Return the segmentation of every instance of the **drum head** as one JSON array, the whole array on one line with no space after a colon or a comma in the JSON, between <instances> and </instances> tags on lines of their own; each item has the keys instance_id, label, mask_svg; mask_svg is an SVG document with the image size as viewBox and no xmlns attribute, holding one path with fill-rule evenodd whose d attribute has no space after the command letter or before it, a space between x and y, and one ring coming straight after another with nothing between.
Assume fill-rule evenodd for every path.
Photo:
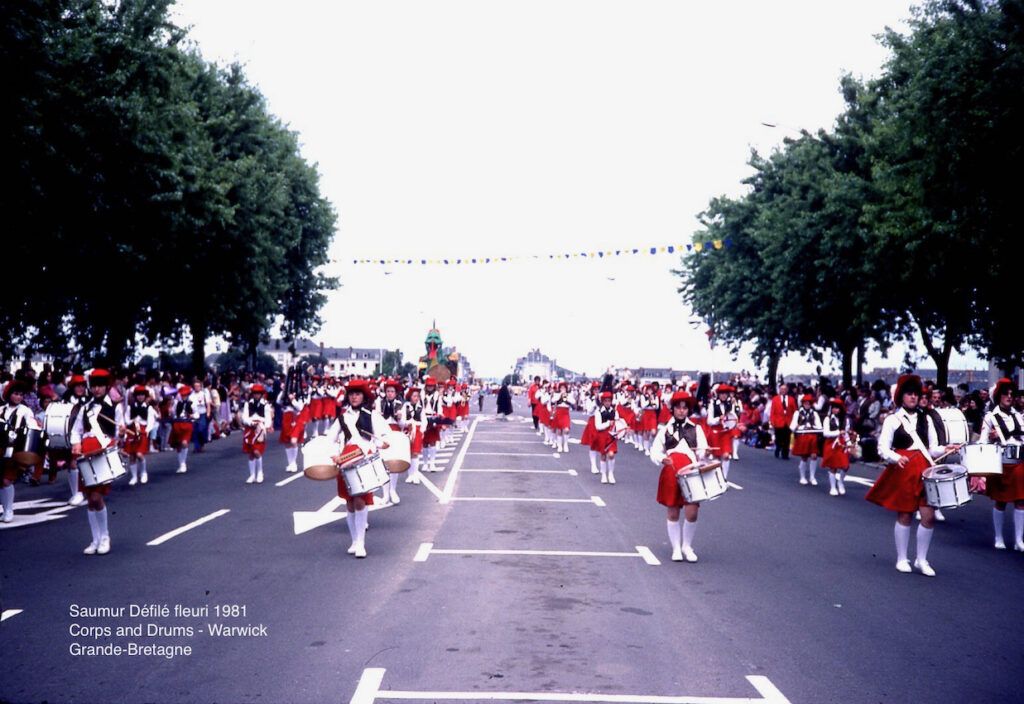
<instances>
[{"instance_id":1,"label":"drum head","mask_svg":"<svg viewBox=\"0 0 1024 704\"><path fill-rule=\"evenodd\" d=\"M305 467L303 471L305 476L310 479L321 481L333 480L337 478L339 471L337 467L332 464L330 465L317 465Z\"/></svg>"}]
</instances>

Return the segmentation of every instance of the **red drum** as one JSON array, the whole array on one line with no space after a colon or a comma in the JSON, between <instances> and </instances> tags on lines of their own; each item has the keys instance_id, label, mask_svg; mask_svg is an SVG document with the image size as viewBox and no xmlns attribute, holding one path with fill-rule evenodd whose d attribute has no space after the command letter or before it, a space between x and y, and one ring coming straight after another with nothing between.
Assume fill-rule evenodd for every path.
<instances>
[{"instance_id":1,"label":"red drum","mask_svg":"<svg viewBox=\"0 0 1024 704\"><path fill-rule=\"evenodd\" d=\"M124 442L123 452L129 456L144 455L148 453L149 449L149 439L145 424L140 424L134 436L130 429Z\"/></svg>"},{"instance_id":2,"label":"red drum","mask_svg":"<svg viewBox=\"0 0 1024 704\"><path fill-rule=\"evenodd\" d=\"M865 497L868 500L890 510L903 513L910 513L927 504L924 493L923 472L931 466L927 459L917 450L895 450L900 455L911 459L903 469L895 464L887 465Z\"/></svg>"},{"instance_id":3,"label":"red drum","mask_svg":"<svg viewBox=\"0 0 1024 704\"><path fill-rule=\"evenodd\" d=\"M571 418L569 408L565 407L557 407L552 422L552 428L556 430L569 430L571 426Z\"/></svg>"},{"instance_id":4,"label":"red drum","mask_svg":"<svg viewBox=\"0 0 1024 704\"><path fill-rule=\"evenodd\" d=\"M175 447L182 448L188 445L191 440L193 429L193 423L190 421L175 421L172 425L172 429L170 437L170 444Z\"/></svg>"},{"instance_id":5,"label":"red drum","mask_svg":"<svg viewBox=\"0 0 1024 704\"><path fill-rule=\"evenodd\" d=\"M810 432L812 433L795 433L793 443L792 454L802 457L807 457L818 454L818 441L821 436L820 433Z\"/></svg>"},{"instance_id":6,"label":"red drum","mask_svg":"<svg viewBox=\"0 0 1024 704\"><path fill-rule=\"evenodd\" d=\"M684 497L677 478L677 474L679 470L688 466L692 463L688 455L673 452L667 456L672 460L672 467L663 465L660 473L656 498L657 502L667 507L682 507L688 504Z\"/></svg>"}]
</instances>

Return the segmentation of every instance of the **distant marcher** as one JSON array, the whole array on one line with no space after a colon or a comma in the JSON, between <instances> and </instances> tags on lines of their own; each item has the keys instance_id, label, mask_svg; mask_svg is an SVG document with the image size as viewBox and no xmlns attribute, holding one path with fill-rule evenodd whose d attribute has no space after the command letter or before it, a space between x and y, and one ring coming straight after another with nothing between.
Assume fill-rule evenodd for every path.
<instances>
[{"instance_id":1,"label":"distant marcher","mask_svg":"<svg viewBox=\"0 0 1024 704\"><path fill-rule=\"evenodd\" d=\"M507 421L507 417L513 413L511 393L507 382L504 382L499 390L497 400L497 412L505 417L502 419Z\"/></svg>"}]
</instances>

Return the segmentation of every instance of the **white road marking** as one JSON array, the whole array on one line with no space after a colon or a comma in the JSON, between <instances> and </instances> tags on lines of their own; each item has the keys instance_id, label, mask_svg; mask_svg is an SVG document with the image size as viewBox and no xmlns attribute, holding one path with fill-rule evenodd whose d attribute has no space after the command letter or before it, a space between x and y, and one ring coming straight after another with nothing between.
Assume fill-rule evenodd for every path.
<instances>
[{"instance_id":1,"label":"white road marking","mask_svg":"<svg viewBox=\"0 0 1024 704\"><path fill-rule=\"evenodd\" d=\"M148 546L158 546L186 532L203 524L213 520L230 512L230 509L221 509L189 523L183 526L164 534L147 543Z\"/></svg>"},{"instance_id":2,"label":"white road marking","mask_svg":"<svg viewBox=\"0 0 1024 704\"><path fill-rule=\"evenodd\" d=\"M460 470L473 436L479 420L477 417L471 424L469 430L457 456L451 467L449 476L444 487L441 503L447 503L451 501L455 489L455 485L459 471Z\"/></svg>"},{"instance_id":3,"label":"white road marking","mask_svg":"<svg viewBox=\"0 0 1024 704\"><path fill-rule=\"evenodd\" d=\"M284 486L297 479L301 478L305 476L302 471L299 471L288 477L287 478L276 483L275 484L276 487L280 487Z\"/></svg>"},{"instance_id":4,"label":"white road marking","mask_svg":"<svg viewBox=\"0 0 1024 704\"><path fill-rule=\"evenodd\" d=\"M0 523L0 530L14 529L61 519L66 517L63 513L80 507L61 502L49 501L42 499L33 500L14 503L14 517L12 522L6 523ZM17 512L21 511L41 508L51 506L53 507L38 513L26 514ZM84 502L81 506L85 506Z\"/></svg>"},{"instance_id":5,"label":"white road marking","mask_svg":"<svg viewBox=\"0 0 1024 704\"><path fill-rule=\"evenodd\" d=\"M294 534L298 535L346 518L347 511L336 512L336 509L346 505L346 500L337 496L333 497L319 509L315 511L293 511L293 526ZM367 511L376 511L391 507L394 504L386 503L376 503L367 507Z\"/></svg>"},{"instance_id":6,"label":"white road marking","mask_svg":"<svg viewBox=\"0 0 1024 704\"><path fill-rule=\"evenodd\" d=\"M644 546L636 546L637 551L647 565L657 566L661 564L658 559L648 547Z\"/></svg>"},{"instance_id":7,"label":"white road marking","mask_svg":"<svg viewBox=\"0 0 1024 704\"><path fill-rule=\"evenodd\" d=\"M604 501L598 496L591 496L591 501L596 505L600 507L605 507L606 505Z\"/></svg>"},{"instance_id":8,"label":"white road marking","mask_svg":"<svg viewBox=\"0 0 1024 704\"><path fill-rule=\"evenodd\" d=\"M600 497L592 497L589 499L564 499L544 498L522 497L452 497L450 501L513 502L554 503L575 503L594 504L598 506L604 506L603 502L598 503Z\"/></svg>"},{"instance_id":9,"label":"white road marking","mask_svg":"<svg viewBox=\"0 0 1024 704\"><path fill-rule=\"evenodd\" d=\"M643 546L637 546L637 552L588 551L513 549L441 549L435 548L433 543L421 543L413 561L424 562L432 555L493 555L526 556L577 557L642 558L647 565L657 566L661 564L649 549Z\"/></svg>"},{"instance_id":10,"label":"white road marking","mask_svg":"<svg viewBox=\"0 0 1024 704\"><path fill-rule=\"evenodd\" d=\"M573 419L571 420L572 424L577 425L586 426L587 422L582 420Z\"/></svg>"},{"instance_id":11,"label":"white road marking","mask_svg":"<svg viewBox=\"0 0 1024 704\"><path fill-rule=\"evenodd\" d=\"M727 482L727 483L729 487L738 490L743 490L743 487L730 481Z\"/></svg>"},{"instance_id":12,"label":"white road marking","mask_svg":"<svg viewBox=\"0 0 1024 704\"><path fill-rule=\"evenodd\" d=\"M499 452L467 452L466 455L487 456L518 456L541 457L553 457L552 453L521 453Z\"/></svg>"},{"instance_id":13,"label":"white road marking","mask_svg":"<svg viewBox=\"0 0 1024 704\"><path fill-rule=\"evenodd\" d=\"M536 474L562 474L576 476L576 470L547 470L525 469L469 469L463 468L461 471L465 473L513 473Z\"/></svg>"},{"instance_id":14,"label":"white road marking","mask_svg":"<svg viewBox=\"0 0 1024 704\"><path fill-rule=\"evenodd\" d=\"M427 477L421 472L420 478L421 484L427 488L439 501L442 499L443 495L442 491Z\"/></svg>"},{"instance_id":15,"label":"white road marking","mask_svg":"<svg viewBox=\"0 0 1024 704\"><path fill-rule=\"evenodd\" d=\"M606 704L792 704L766 676L749 675L745 678L758 693L759 697L712 697L614 694L577 692L460 691L423 691L380 689L387 668L365 668L350 704L372 704L377 700L424 700L437 701L452 700L477 701L591 702Z\"/></svg>"},{"instance_id":16,"label":"white road marking","mask_svg":"<svg viewBox=\"0 0 1024 704\"><path fill-rule=\"evenodd\" d=\"M0 622L4 621L23 612L23 610L19 609L8 609L0 613Z\"/></svg>"},{"instance_id":17,"label":"white road marking","mask_svg":"<svg viewBox=\"0 0 1024 704\"><path fill-rule=\"evenodd\" d=\"M869 487L869 488L874 486L874 481L864 478L847 475L844 479L844 482L850 482L864 486Z\"/></svg>"}]
</instances>

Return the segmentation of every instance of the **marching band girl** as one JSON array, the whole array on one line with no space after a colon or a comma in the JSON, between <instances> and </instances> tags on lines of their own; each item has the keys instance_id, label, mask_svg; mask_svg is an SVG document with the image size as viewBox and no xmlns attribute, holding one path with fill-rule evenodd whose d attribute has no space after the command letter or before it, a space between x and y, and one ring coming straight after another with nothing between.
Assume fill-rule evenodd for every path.
<instances>
[{"instance_id":1,"label":"marching band girl","mask_svg":"<svg viewBox=\"0 0 1024 704\"><path fill-rule=\"evenodd\" d=\"M265 398L266 390L263 384L257 383L250 388L251 398L243 407L242 415L243 435L242 450L248 457L249 476L245 483L262 483L264 479L262 458L266 450L266 442L267 430L273 428L273 408Z\"/></svg>"},{"instance_id":2,"label":"marching band girl","mask_svg":"<svg viewBox=\"0 0 1024 704\"><path fill-rule=\"evenodd\" d=\"M421 477L419 469L423 450L423 441L427 423L424 406L420 398L420 388L413 386L407 391L407 400L402 409L401 421L403 428L410 438L410 467L409 476L405 478L406 483L421 484Z\"/></svg>"},{"instance_id":3,"label":"marching band girl","mask_svg":"<svg viewBox=\"0 0 1024 704\"><path fill-rule=\"evenodd\" d=\"M51 467L61 468L65 466L68 470L68 480L71 497L68 502L71 506L78 506L85 502L85 497L79 487L79 472L76 459L69 448L65 449L53 449L47 448L47 456ZM65 393L63 401L71 406L67 427L68 431L74 426L75 419L89 399L87 395L87 382L84 376L77 374L72 376L69 382L69 388ZM53 412L57 411L58 405L52 404Z\"/></svg>"},{"instance_id":4,"label":"marching band girl","mask_svg":"<svg viewBox=\"0 0 1024 704\"><path fill-rule=\"evenodd\" d=\"M149 431L158 422L156 411L151 402L149 390L145 385L137 385L132 389L131 400L125 405L119 405L117 418L120 431L124 441L122 450L128 458L128 466L131 476L128 486L134 486L140 482L144 484L148 482L146 455L149 451Z\"/></svg>"},{"instance_id":5,"label":"marching band girl","mask_svg":"<svg viewBox=\"0 0 1024 704\"><path fill-rule=\"evenodd\" d=\"M282 408L282 419L279 442L284 445L287 461L286 472L293 473L298 471L297 463L300 440L304 438L306 422L308 415L305 399L292 389L282 389L279 399L279 403Z\"/></svg>"},{"instance_id":6,"label":"marching band girl","mask_svg":"<svg viewBox=\"0 0 1024 704\"><path fill-rule=\"evenodd\" d=\"M436 463L437 446L440 439L441 425L437 422L443 419L443 408L441 395L437 388L437 382L433 377L427 376L424 381L424 396L423 401L425 420L427 424L424 434L424 472L439 472Z\"/></svg>"},{"instance_id":7,"label":"marching band girl","mask_svg":"<svg viewBox=\"0 0 1024 704\"><path fill-rule=\"evenodd\" d=\"M365 456L376 451L384 434L390 429L380 412L370 410L372 402L368 383L360 378L349 382L345 394L348 407L331 426L327 435L331 443L339 446L340 452L333 460L340 465L346 456L358 449ZM349 495L343 474L339 473L337 480L338 497L346 499L347 511L346 521L353 541L347 552L359 558L366 558L365 537L368 516L367 505L373 504L373 493L354 496Z\"/></svg>"},{"instance_id":8,"label":"marching band girl","mask_svg":"<svg viewBox=\"0 0 1024 704\"><path fill-rule=\"evenodd\" d=\"M442 398L442 415L449 423L442 426L441 431L441 439L440 446L445 447L453 442L452 433L457 420L459 397L456 390L457 381L453 378L446 383Z\"/></svg>"},{"instance_id":9,"label":"marching band girl","mask_svg":"<svg viewBox=\"0 0 1024 704\"><path fill-rule=\"evenodd\" d=\"M384 396L380 397L375 401L374 408L385 419L391 430L396 431L401 430L402 416L402 402L397 398L401 385L397 380L387 379L384 383ZM399 478L397 474L390 474L389 483L385 491L385 497L391 504L400 504L400 499L397 490L397 485Z\"/></svg>"},{"instance_id":10,"label":"marching band girl","mask_svg":"<svg viewBox=\"0 0 1024 704\"><path fill-rule=\"evenodd\" d=\"M791 426L794 436L792 453L800 458L799 469L800 478L799 483L803 485L811 484L817 486L816 473L818 458L818 442L822 429L820 417L813 407L815 399L812 394L804 394L801 399L801 407L792 419Z\"/></svg>"},{"instance_id":11,"label":"marching band girl","mask_svg":"<svg viewBox=\"0 0 1024 704\"><path fill-rule=\"evenodd\" d=\"M544 439L544 445L554 448L555 446L551 424L551 416L550 403L551 395L550 382L545 381L536 394L536 398L537 402L536 409Z\"/></svg>"},{"instance_id":12,"label":"marching band girl","mask_svg":"<svg viewBox=\"0 0 1024 704\"><path fill-rule=\"evenodd\" d=\"M624 382L619 393L615 398L615 406L617 413L617 417L622 419L626 422L627 428L624 439L626 443L639 447L635 438L636 412L634 408L633 389L634 388Z\"/></svg>"},{"instance_id":13,"label":"marching band girl","mask_svg":"<svg viewBox=\"0 0 1024 704\"><path fill-rule=\"evenodd\" d=\"M107 371L98 369L93 371L89 378L91 397L78 415L70 432L71 452L78 458L99 454L115 443L117 430L116 411L108 392L111 377ZM87 513L93 540L83 551L86 555L107 554L111 548L108 524L108 514L104 498L109 495L112 483L86 487L80 477L80 490L85 493L87 502Z\"/></svg>"},{"instance_id":14,"label":"marching band girl","mask_svg":"<svg viewBox=\"0 0 1024 704\"><path fill-rule=\"evenodd\" d=\"M600 395L601 404L593 416L596 435L594 442L601 457L599 465L602 484L615 484L614 471L616 453L618 448L614 432L619 416L617 409L613 405L613 395L611 391L604 391Z\"/></svg>"},{"instance_id":15,"label":"marching band girl","mask_svg":"<svg viewBox=\"0 0 1024 704\"><path fill-rule=\"evenodd\" d=\"M639 400L640 412L640 421L639 425L640 437L640 449L649 456L652 443L658 428L658 418L660 411L660 399L656 396L654 387L646 384L642 389L642 395Z\"/></svg>"},{"instance_id":16,"label":"marching band girl","mask_svg":"<svg viewBox=\"0 0 1024 704\"><path fill-rule=\"evenodd\" d=\"M699 511L699 503L687 503L676 477L689 466L705 456L709 448L702 428L688 417L697 400L684 390L674 393L670 401L673 419L660 427L652 445L650 457L655 464L661 465L656 501L667 508L667 529L672 548L672 561L697 562L697 556L691 547ZM685 520L681 531L679 526L680 508L684 511Z\"/></svg>"},{"instance_id":17,"label":"marching band girl","mask_svg":"<svg viewBox=\"0 0 1024 704\"><path fill-rule=\"evenodd\" d=\"M1015 551L1024 551L1024 459L1011 463L1004 460L1002 475L986 477L986 494L995 501L992 514L995 537L994 545L996 549L1006 549L1003 535L1006 504L1013 503L1014 547ZM985 417L980 441L985 444L995 441L1004 446L1021 446L1024 441L1024 417L1013 406L1015 387L1011 380L1004 378L998 381L991 396L996 405Z\"/></svg>"},{"instance_id":18,"label":"marching band girl","mask_svg":"<svg viewBox=\"0 0 1024 704\"><path fill-rule=\"evenodd\" d=\"M324 419L328 416L325 412L325 398L326 392L321 379L321 375L313 375L311 380L308 403L309 407L309 426L312 438L323 434L322 429Z\"/></svg>"},{"instance_id":19,"label":"marching band girl","mask_svg":"<svg viewBox=\"0 0 1024 704\"><path fill-rule=\"evenodd\" d=\"M568 384L560 381L557 392L550 398L550 406L552 410L551 424L555 446L555 450L564 453L568 452L568 441L571 425L571 401L568 394Z\"/></svg>"},{"instance_id":20,"label":"marching band girl","mask_svg":"<svg viewBox=\"0 0 1024 704\"><path fill-rule=\"evenodd\" d=\"M822 459L822 466L829 470L830 496L846 495L844 480L850 464L847 446L850 431L849 424L845 411L845 404L841 398L833 398L829 403L829 413L823 425L824 447Z\"/></svg>"},{"instance_id":21,"label":"marching band girl","mask_svg":"<svg viewBox=\"0 0 1024 704\"><path fill-rule=\"evenodd\" d=\"M179 466L176 473L182 474L187 472L187 456L195 422L198 418L198 411L190 399L192 388L186 384L182 384L178 390L179 397L175 400L171 411L172 417L170 440L171 447L176 449Z\"/></svg>"},{"instance_id":22,"label":"marching band girl","mask_svg":"<svg viewBox=\"0 0 1024 704\"><path fill-rule=\"evenodd\" d=\"M6 523L12 523L14 516L15 483L25 469L13 459L14 445L18 431L35 426L33 413L29 407L22 402L28 387L22 381L11 381L5 387L3 393L4 406L0 411L0 432L4 432L3 479L0 499L2 499L3 515L1 520Z\"/></svg>"},{"instance_id":23,"label":"marching band girl","mask_svg":"<svg viewBox=\"0 0 1024 704\"><path fill-rule=\"evenodd\" d=\"M925 502L922 474L931 464L929 457L937 457L945 451L938 443L934 425L929 417L919 412L918 401L923 388L918 375L901 375L894 388L893 399L898 410L885 417L878 442L879 455L888 463L866 496L867 500L898 513L894 533L897 554L896 570L908 574L912 569L907 557L911 524L915 511L920 510L921 522L917 530L917 557L913 565L927 576L936 576L927 559L935 521L934 509Z\"/></svg>"},{"instance_id":24,"label":"marching band girl","mask_svg":"<svg viewBox=\"0 0 1024 704\"><path fill-rule=\"evenodd\" d=\"M460 387L460 401L458 407L457 422L459 428L464 429L469 415L470 397L468 384L464 383Z\"/></svg>"},{"instance_id":25,"label":"marching band girl","mask_svg":"<svg viewBox=\"0 0 1024 704\"><path fill-rule=\"evenodd\" d=\"M739 419L739 404L731 397L735 390L732 385L723 383L718 385L716 394L717 398L712 399L708 406L706 422L710 432L709 442L712 448L712 454L721 461L723 473L727 480L734 448L735 432Z\"/></svg>"}]
</instances>

